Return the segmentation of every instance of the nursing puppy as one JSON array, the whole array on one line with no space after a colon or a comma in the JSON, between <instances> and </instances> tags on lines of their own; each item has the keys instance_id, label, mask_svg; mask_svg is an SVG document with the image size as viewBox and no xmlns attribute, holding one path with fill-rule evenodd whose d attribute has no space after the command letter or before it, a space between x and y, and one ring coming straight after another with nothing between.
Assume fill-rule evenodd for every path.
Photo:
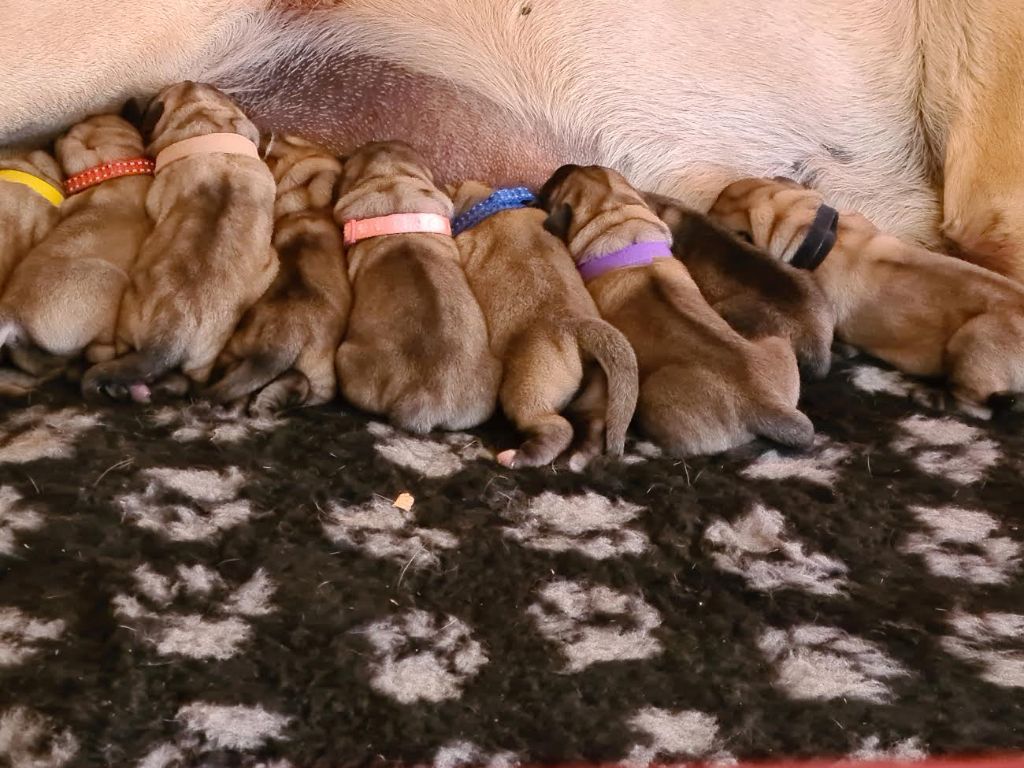
<instances>
[{"instance_id":1,"label":"nursing puppy","mask_svg":"<svg viewBox=\"0 0 1024 768\"><path fill-rule=\"evenodd\" d=\"M643 199L669 227L672 234L672 252L684 265L706 300L740 334L750 339L779 336L789 340L802 370L816 379L828 374L831 362L831 346L835 322L831 307L813 278L804 271L793 268L741 239L703 215L671 198L646 192Z\"/></svg>"},{"instance_id":2,"label":"nursing puppy","mask_svg":"<svg viewBox=\"0 0 1024 768\"><path fill-rule=\"evenodd\" d=\"M338 351L336 362L341 391L352 404L372 413L386 415L398 426L416 433L436 428L463 429L483 422L494 412L501 368L489 351L486 323L460 267L458 250L446 227L452 213L452 201L434 185L432 175L413 148L399 142L365 144L346 160L334 218L346 228L348 273L354 294L347 336ZM388 226L401 220L387 217L395 214L425 214L423 227ZM387 229L410 232L377 236L368 233Z\"/></svg>"},{"instance_id":3,"label":"nursing puppy","mask_svg":"<svg viewBox=\"0 0 1024 768\"><path fill-rule=\"evenodd\" d=\"M838 338L912 375L947 378L954 397L970 411L984 406L999 410L1012 405L1024 389L1024 286L972 264L913 245L880 231L861 214L844 212L839 216L834 247L812 273L835 310ZM788 180L746 179L726 187L710 213L725 226L748 234L757 245L788 262L801 247L824 202L821 195Z\"/></svg>"},{"instance_id":4,"label":"nursing puppy","mask_svg":"<svg viewBox=\"0 0 1024 768\"><path fill-rule=\"evenodd\" d=\"M142 246L123 300L117 331L118 352L134 350L125 356L93 367L83 377L83 394L95 398L104 392L116 398L148 399L146 385L179 367L188 379L201 385L207 381L220 350L224 347L242 314L264 293L276 275L278 262L271 244L275 190L273 177L256 152L257 130L233 102L212 86L187 82L165 89L146 110L143 131L152 126L149 154L157 157L157 172L145 202L155 227ZM179 143L215 134L221 143L232 142L231 148ZM160 153L169 150L179 156L161 165Z\"/></svg>"},{"instance_id":5,"label":"nursing puppy","mask_svg":"<svg viewBox=\"0 0 1024 768\"><path fill-rule=\"evenodd\" d=\"M62 175L57 161L48 153L42 150L28 151L0 150L0 290L4 287L12 271L29 250L46 236L59 221L59 208L62 197Z\"/></svg>"},{"instance_id":6,"label":"nursing puppy","mask_svg":"<svg viewBox=\"0 0 1024 768\"><path fill-rule=\"evenodd\" d=\"M577 265L592 276L587 285L603 317L625 334L637 353L640 383L638 414L644 430L673 454L686 455L721 452L760 436L794 447L807 447L813 440L813 426L796 408L799 392L799 375L794 355L786 340L772 336L752 343L738 334L707 304L682 262L669 256L670 229L645 205L641 196L617 172L596 166L584 167L570 165L561 167L542 188L541 198L551 213L546 226L564 238ZM660 247L667 257L636 260L637 265L600 272L601 259L611 262L630 253L622 249L645 243Z\"/></svg>"},{"instance_id":7,"label":"nursing puppy","mask_svg":"<svg viewBox=\"0 0 1024 768\"><path fill-rule=\"evenodd\" d=\"M558 414L565 409L583 412L584 441L573 462L584 462L604 449L617 456L623 452L626 433L635 408L638 388L636 358L627 340L614 327L602 320L563 242L545 230L546 212L530 206L496 212L456 236L464 271L487 320L491 352L504 366L499 398L505 414L527 438L517 449L501 452L497 460L508 468L548 464L569 448L574 435L571 423ZM493 190L482 183L469 181L452 187L456 212L461 216L488 200Z\"/></svg>"},{"instance_id":8,"label":"nursing puppy","mask_svg":"<svg viewBox=\"0 0 1024 768\"><path fill-rule=\"evenodd\" d=\"M345 265L341 233L334 221L332 211L342 166L339 160L325 150L295 137L279 136L270 139L267 161L277 183L273 242L281 267L272 285L256 304L246 312L222 355L218 365L230 368L225 376L207 391L208 396L223 403L233 402L261 390L250 405L253 412L266 413L290 406L323 404L336 396L335 355L343 337L351 302L351 292Z\"/></svg>"},{"instance_id":9,"label":"nursing puppy","mask_svg":"<svg viewBox=\"0 0 1024 768\"><path fill-rule=\"evenodd\" d=\"M59 224L14 268L0 300L0 334L18 367L37 377L59 373L63 362L84 352L91 363L112 358L114 337L119 307L133 262L151 226L144 205L151 181L149 164L142 158L143 144L139 130L115 114L86 118L56 142L56 153L64 175L79 188L79 182L88 186L74 194L72 188L61 206ZM85 182L78 175L93 168L93 178ZM113 177L91 183L102 176L101 172ZM112 175L126 171L132 175ZM137 168L144 175L134 175Z\"/></svg>"}]
</instances>

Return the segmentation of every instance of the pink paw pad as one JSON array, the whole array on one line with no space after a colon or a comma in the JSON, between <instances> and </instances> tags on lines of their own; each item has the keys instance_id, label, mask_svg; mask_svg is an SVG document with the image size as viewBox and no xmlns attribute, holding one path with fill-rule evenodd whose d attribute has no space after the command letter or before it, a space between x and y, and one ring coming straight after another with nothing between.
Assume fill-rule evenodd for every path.
<instances>
[{"instance_id":1,"label":"pink paw pad","mask_svg":"<svg viewBox=\"0 0 1024 768\"><path fill-rule=\"evenodd\" d=\"M151 396L151 391L147 384L140 382L132 384L128 388L131 399L137 403L146 403L150 402Z\"/></svg>"}]
</instances>

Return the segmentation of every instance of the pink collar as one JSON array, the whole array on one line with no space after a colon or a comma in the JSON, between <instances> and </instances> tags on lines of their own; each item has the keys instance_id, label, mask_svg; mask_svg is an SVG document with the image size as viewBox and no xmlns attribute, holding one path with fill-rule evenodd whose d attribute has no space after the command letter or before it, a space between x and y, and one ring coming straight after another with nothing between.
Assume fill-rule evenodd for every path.
<instances>
[{"instance_id":1,"label":"pink collar","mask_svg":"<svg viewBox=\"0 0 1024 768\"><path fill-rule=\"evenodd\" d=\"M159 173L162 168L175 161L191 155L216 153L239 154L259 159L258 147L250 139L235 133L212 133L183 140L170 145L160 152L155 159L155 172Z\"/></svg>"},{"instance_id":2,"label":"pink collar","mask_svg":"<svg viewBox=\"0 0 1024 768\"><path fill-rule=\"evenodd\" d=\"M344 245L352 245L362 240L379 236L399 234L428 233L451 236L451 221L446 217L438 214L424 213L400 213L373 218L344 221Z\"/></svg>"}]
</instances>

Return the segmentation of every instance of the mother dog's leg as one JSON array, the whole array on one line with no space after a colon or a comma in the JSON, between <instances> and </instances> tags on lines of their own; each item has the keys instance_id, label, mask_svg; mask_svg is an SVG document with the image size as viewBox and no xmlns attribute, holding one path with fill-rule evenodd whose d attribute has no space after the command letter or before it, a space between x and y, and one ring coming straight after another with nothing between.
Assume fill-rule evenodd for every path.
<instances>
[{"instance_id":1,"label":"mother dog's leg","mask_svg":"<svg viewBox=\"0 0 1024 768\"><path fill-rule=\"evenodd\" d=\"M944 234L957 245L964 258L1024 282L1024 68L1024 4L994 0L961 4L930 0L943 8L924 56L933 77L924 90L940 156L944 158Z\"/></svg>"},{"instance_id":2,"label":"mother dog's leg","mask_svg":"<svg viewBox=\"0 0 1024 768\"><path fill-rule=\"evenodd\" d=\"M0 17L4 26L0 35L0 143L7 144L48 136L86 115L119 106L127 96L152 93L169 83L194 77L212 49L229 45L233 34L249 19L250 14L270 4L267 0L132 0L123 3L106 0L0 0Z\"/></svg>"}]
</instances>

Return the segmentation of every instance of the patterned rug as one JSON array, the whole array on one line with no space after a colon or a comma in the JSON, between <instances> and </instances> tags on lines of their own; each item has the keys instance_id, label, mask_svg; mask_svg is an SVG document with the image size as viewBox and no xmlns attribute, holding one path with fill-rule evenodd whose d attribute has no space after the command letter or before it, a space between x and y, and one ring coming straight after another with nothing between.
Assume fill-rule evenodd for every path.
<instances>
[{"instance_id":1,"label":"patterned rug","mask_svg":"<svg viewBox=\"0 0 1024 768\"><path fill-rule=\"evenodd\" d=\"M914 406L902 376L856 358L805 391L805 408L819 429L815 449L786 455L762 444L708 460L673 461L646 442L633 442L623 463L604 460L579 475L565 469L505 471L488 458L511 441L500 423L472 433L412 438L339 408L321 408L275 420L232 420L201 405L87 411L70 388L53 390L0 416L0 765L45 768L75 765L137 766L431 764L442 767L564 761L711 760L828 755L871 757L1003 752L1024 747L1024 440L1020 424L991 425ZM416 500L408 512L391 504L404 491Z\"/></svg>"}]
</instances>

